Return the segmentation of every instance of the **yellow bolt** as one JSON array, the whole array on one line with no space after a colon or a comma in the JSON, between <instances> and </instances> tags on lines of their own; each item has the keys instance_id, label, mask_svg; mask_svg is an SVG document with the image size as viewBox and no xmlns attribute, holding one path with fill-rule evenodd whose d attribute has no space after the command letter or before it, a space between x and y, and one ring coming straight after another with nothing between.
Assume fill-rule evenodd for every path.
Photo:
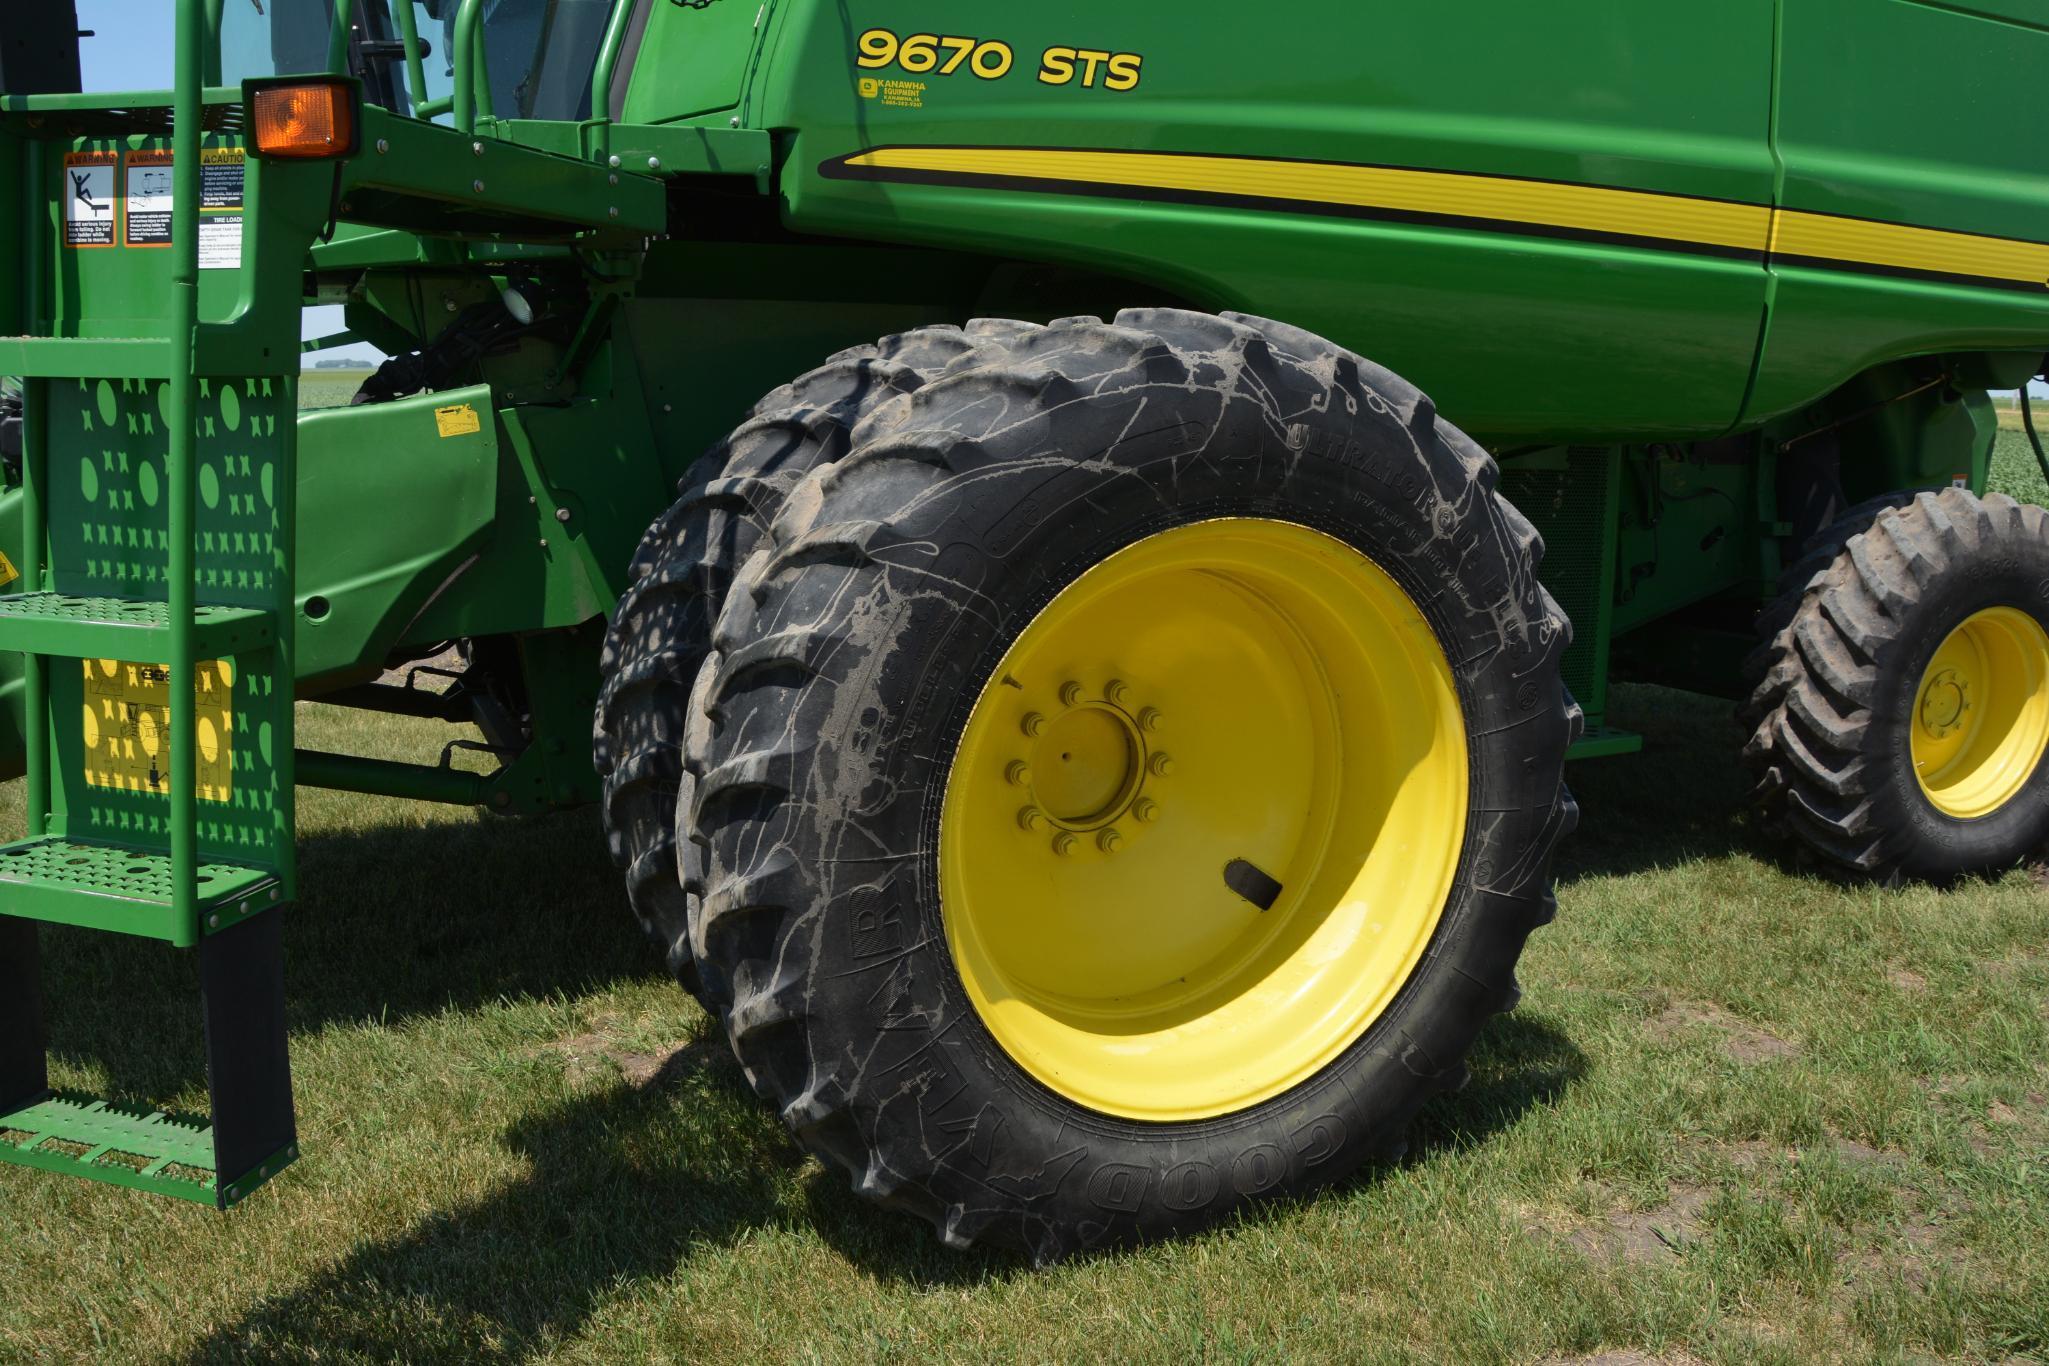
<instances>
[{"instance_id":1,"label":"yellow bolt","mask_svg":"<svg viewBox=\"0 0 2049 1366\"><path fill-rule=\"evenodd\" d=\"M1123 847L1124 841L1120 832L1114 829L1106 829L1098 837L1098 846L1101 851L1107 854L1115 854Z\"/></svg>"},{"instance_id":2,"label":"yellow bolt","mask_svg":"<svg viewBox=\"0 0 2049 1366\"><path fill-rule=\"evenodd\" d=\"M1105 687L1105 698L1111 704L1120 707L1124 706L1129 694L1129 688L1120 680L1113 680Z\"/></svg>"},{"instance_id":3,"label":"yellow bolt","mask_svg":"<svg viewBox=\"0 0 2049 1366\"><path fill-rule=\"evenodd\" d=\"M1150 823L1158 819L1159 811L1158 804L1149 799L1141 799L1133 806L1133 813L1137 820L1143 823Z\"/></svg>"},{"instance_id":4,"label":"yellow bolt","mask_svg":"<svg viewBox=\"0 0 2049 1366\"><path fill-rule=\"evenodd\" d=\"M1140 712L1138 719L1141 728L1148 732L1155 732L1160 729L1164 719L1161 712L1157 708L1147 707Z\"/></svg>"},{"instance_id":5,"label":"yellow bolt","mask_svg":"<svg viewBox=\"0 0 2049 1366\"><path fill-rule=\"evenodd\" d=\"M1007 767L1006 774L1007 781L1013 785L1022 787L1029 786L1031 781L1031 771L1029 765L1022 761L1014 761Z\"/></svg>"},{"instance_id":6,"label":"yellow bolt","mask_svg":"<svg viewBox=\"0 0 2049 1366\"><path fill-rule=\"evenodd\" d=\"M1159 753L1152 757L1149 767L1153 775L1160 777L1170 776L1174 769L1174 762L1170 756L1164 753Z\"/></svg>"},{"instance_id":7,"label":"yellow bolt","mask_svg":"<svg viewBox=\"0 0 2049 1366\"><path fill-rule=\"evenodd\" d=\"M1072 833L1063 832L1054 838L1052 846L1055 853L1062 857L1070 856L1077 847L1079 842Z\"/></svg>"},{"instance_id":8,"label":"yellow bolt","mask_svg":"<svg viewBox=\"0 0 2049 1366\"><path fill-rule=\"evenodd\" d=\"M1045 717L1035 712L1025 714L1021 723L1021 729L1027 737L1035 738L1042 734L1046 726Z\"/></svg>"},{"instance_id":9,"label":"yellow bolt","mask_svg":"<svg viewBox=\"0 0 2049 1366\"><path fill-rule=\"evenodd\" d=\"M1060 687L1059 698L1063 705L1070 708L1077 706L1083 700L1083 690L1080 684L1075 682L1069 682Z\"/></svg>"},{"instance_id":10,"label":"yellow bolt","mask_svg":"<svg viewBox=\"0 0 2049 1366\"><path fill-rule=\"evenodd\" d=\"M1027 807L1020 811L1017 818L1020 828L1028 833L1035 830L1045 821L1042 814L1037 808Z\"/></svg>"}]
</instances>

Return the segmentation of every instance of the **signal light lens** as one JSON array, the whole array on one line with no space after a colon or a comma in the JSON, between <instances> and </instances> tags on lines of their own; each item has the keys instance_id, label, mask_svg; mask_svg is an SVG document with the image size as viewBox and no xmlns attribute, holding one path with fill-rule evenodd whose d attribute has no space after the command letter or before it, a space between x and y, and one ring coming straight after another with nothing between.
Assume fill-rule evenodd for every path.
<instances>
[{"instance_id":1,"label":"signal light lens","mask_svg":"<svg viewBox=\"0 0 2049 1366\"><path fill-rule=\"evenodd\" d=\"M331 159L351 155L357 148L357 123L354 84L343 82L302 82L258 87L252 92L253 140L258 154L270 158L312 160Z\"/></svg>"}]
</instances>

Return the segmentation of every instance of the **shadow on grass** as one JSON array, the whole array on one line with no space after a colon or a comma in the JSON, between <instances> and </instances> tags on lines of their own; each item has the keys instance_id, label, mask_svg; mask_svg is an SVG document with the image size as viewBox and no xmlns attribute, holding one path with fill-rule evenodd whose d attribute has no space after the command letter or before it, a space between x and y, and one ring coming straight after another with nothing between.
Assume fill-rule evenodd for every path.
<instances>
[{"instance_id":1,"label":"shadow on grass","mask_svg":"<svg viewBox=\"0 0 2049 1366\"><path fill-rule=\"evenodd\" d=\"M295 1036L337 1024L402 1019L509 998L580 995L622 979L662 975L660 960L633 920L619 875L610 863L596 812L582 811L519 821L484 820L309 835L300 848L301 903L285 910L288 1025ZM161 1102L204 1087L196 957L147 941L45 926L43 977L51 1050L62 1062L105 1067L117 1095Z\"/></svg>"},{"instance_id":2,"label":"shadow on grass","mask_svg":"<svg viewBox=\"0 0 2049 1366\"><path fill-rule=\"evenodd\" d=\"M1699 859L1741 854L1776 864L1783 855L1757 828L1748 815L1750 780L1739 759L1744 741L1726 700L1646 685L1618 685L1612 693L1608 722L1644 734L1645 749L1634 755L1569 764L1566 779L1581 807L1580 831L1560 850L1555 871L1561 883L1591 876L1625 875Z\"/></svg>"},{"instance_id":3,"label":"shadow on grass","mask_svg":"<svg viewBox=\"0 0 2049 1366\"><path fill-rule=\"evenodd\" d=\"M398 1237L363 1246L293 1291L261 1302L194 1348L192 1361L324 1355L339 1358L528 1357L572 1341L604 1300L632 1297L636 1286L669 1279L695 1251L723 1249L761 1228L781 1227L814 1233L867 1275L921 1289L975 1286L1026 1272L1023 1259L996 1253L961 1255L947 1251L931 1232L859 1200L837 1170L797 1174L802 1159L772 1116L756 1103L721 1042L708 1034L672 1058L652 1084L587 1095L509 1127L502 1141L530 1162L531 1174L469 1206L435 1213ZM1587 1061L1572 1043L1542 1018L1517 1015L1492 1022L1472 1056L1473 1085L1425 1110L1404 1163L1413 1165L1483 1141L1531 1108L1553 1102L1584 1073ZM1385 1180L1392 1167L1370 1168L1355 1181Z\"/></svg>"}]
</instances>

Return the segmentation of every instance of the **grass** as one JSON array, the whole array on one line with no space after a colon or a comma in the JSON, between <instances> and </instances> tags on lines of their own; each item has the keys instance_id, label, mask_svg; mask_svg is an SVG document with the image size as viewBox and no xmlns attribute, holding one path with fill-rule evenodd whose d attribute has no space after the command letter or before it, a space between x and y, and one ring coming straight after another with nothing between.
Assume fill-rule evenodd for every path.
<instances>
[{"instance_id":1,"label":"grass","mask_svg":"<svg viewBox=\"0 0 2049 1366\"><path fill-rule=\"evenodd\" d=\"M301 374L299 404L302 409L319 409L346 405L364 380L371 372L367 366L361 369L306 370Z\"/></svg>"},{"instance_id":2,"label":"grass","mask_svg":"<svg viewBox=\"0 0 2049 1366\"><path fill-rule=\"evenodd\" d=\"M1561 915L1525 959L1526 1004L1484 1034L1469 1090L1426 1111L1408 1157L1318 1199L1269 1209L1196 1240L1035 1272L1007 1259L946 1254L922 1229L869 1209L795 1148L749 1093L703 1015L668 982L633 928L591 812L510 824L468 812L306 791L300 804L306 898L287 920L292 1030L305 1159L231 1217L25 1171L0 1170L0 1358L375 1359L1135 1358L1524 1361L1626 1350L1677 1360L1767 1362L2049 1357L2049 897L2028 873L1938 890L1843 887L1784 870L1745 820L1727 705L1664 690L1621 688L1612 718L1650 734L1648 753L1574 770L1587 821L1560 865ZM198 1106L204 1102L191 961L150 946L53 929L44 936L54 1054L64 1083ZM438 727L302 707L308 744L397 757L433 754ZM2000 478L2024 493L2033 457L2005 443ZM0 818L19 823L19 791L7 788Z\"/></svg>"}]
</instances>

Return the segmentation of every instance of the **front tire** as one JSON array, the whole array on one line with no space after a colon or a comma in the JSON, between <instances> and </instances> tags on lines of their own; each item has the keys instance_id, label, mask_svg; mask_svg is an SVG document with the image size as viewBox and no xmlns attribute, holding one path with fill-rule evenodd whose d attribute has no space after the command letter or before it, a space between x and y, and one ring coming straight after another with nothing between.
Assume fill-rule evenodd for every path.
<instances>
[{"instance_id":1,"label":"front tire","mask_svg":"<svg viewBox=\"0 0 2049 1366\"><path fill-rule=\"evenodd\" d=\"M1839 871L1886 881L1907 877L1937 880L2012 867L2040 848L2049 830L2049 572L2049 512L2005 497L1948 489L1882 508L1808 579L1794 587L1774 617L1781 624L1754 662L1761 675L1745 712L1755 728L1744 757L1758 778L1757 801L1774 824Z\"/></svg>"},{"instance_id":2,"label":"front tire","mask_svg":"<svg viewBox=\"0 0 2049 1366\"><path fill-rule=\"evenodd\" d=\"M726 1026L747 1074L805 1144L850 1175L861 1194L927 1218L951 1246L1014 1246L1040 1260L1208 1225L1252 1201L1310 1189L1398 1151L1416 1109L1464 1080L1463 1059L1485 1021L1517 1000L1514 967L1528 933L1551 917L1550 856L1577 817L1560 775L1579 717L1558 676L1568 625L1537 582L1538 536L1494 491L1494 464L1401 380L1301 331L1252 318L1138 311L1026 330L863 420L847 455L797 487L731 594L698 695L711 724L691 731L692 825L707 879L693 934L707 975L731 984Z\"/></svg>"}]
</instances>

